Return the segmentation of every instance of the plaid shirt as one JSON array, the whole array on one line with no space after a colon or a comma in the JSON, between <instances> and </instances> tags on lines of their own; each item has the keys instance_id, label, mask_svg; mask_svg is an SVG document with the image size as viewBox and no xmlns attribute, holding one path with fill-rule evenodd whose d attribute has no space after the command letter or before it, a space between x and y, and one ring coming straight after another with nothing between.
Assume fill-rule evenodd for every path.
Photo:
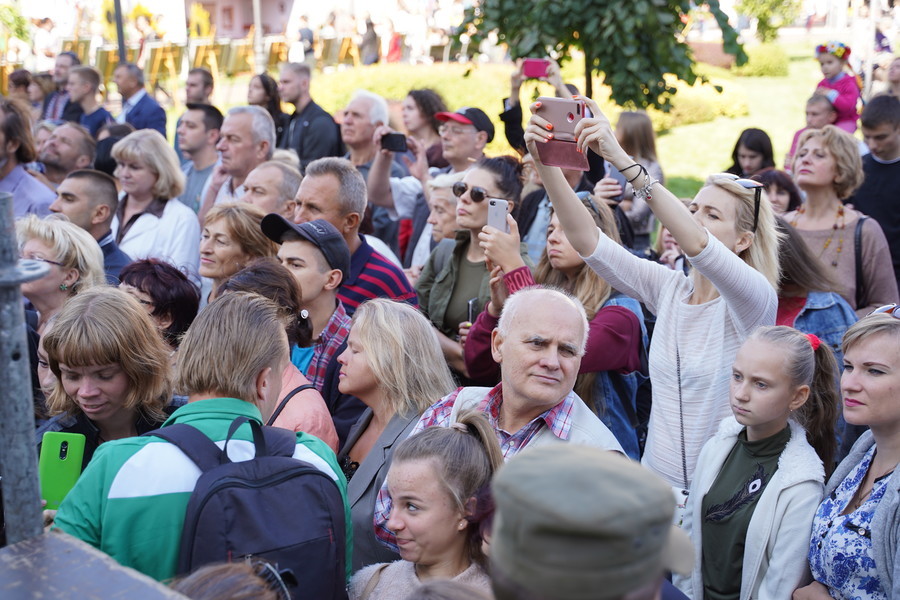
<instances>
[{"instance_id":1,"label":"plaid shirt","mask_svg":"<svg viewBox=\"0 0 900 600\"><path fill-rule=\"evenodd\" d=\"M573 390L557 405L538 416L518 431L511 434L499 427L500 411L502 400L502 383L491 389L477 405L477 409L487 414L489 421L497 436L505 460L507 460L529 444L532 439L543 427L547 427L559 440L568 440L572 423L572 413L576 396ZM452 424L451 413L458 396L465 388L461 387L443 398L426 410L410 434L410 437L429 427L437 426L447 427ZM392 505L385 481L378 494L375 505L374 521L376 537L385 545L397 550L393 533L386 526Z\"/></svg>"},{"instance_id":2,"label":"plaid shirt","mask_svg":"<svg viewBox=\"0 0 900 600\"><path fill-rule=\"evenodd\" d=\"M334 358L337 350L346 339L350 331L351 321L341 301L337 300L336 308L315 344L312 358L306 370L305 376L321 394L324 386L327 368Z\"/></svg>"}]
</instances>

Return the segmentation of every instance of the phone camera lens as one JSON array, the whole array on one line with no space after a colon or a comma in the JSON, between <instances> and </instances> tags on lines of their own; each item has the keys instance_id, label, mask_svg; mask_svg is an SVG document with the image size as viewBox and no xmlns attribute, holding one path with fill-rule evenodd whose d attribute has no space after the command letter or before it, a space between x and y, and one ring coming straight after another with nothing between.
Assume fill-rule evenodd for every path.
<instances>
[{"instance_id":1,"label":"phone camera lens","mask_svg":"<svg viewBox=\"0 0 900 600\"><path fill-rule=\"evenodd\" d=\"M575 121L575 115L571 112L569 112L566 117L568 122L571 123Z\"/></svg>"},{"instance_id":2,"label":"phone camera lens","mask_svg":"<svg viewBox=\"0 0 900 600\"><path fill-rule=\"evenodd\" d=\"M67 456L68 446L68 442L64 441L63 441L60 446L60 452L59 454L60 460L65 460Z\"/></svg>"}]
</instances>

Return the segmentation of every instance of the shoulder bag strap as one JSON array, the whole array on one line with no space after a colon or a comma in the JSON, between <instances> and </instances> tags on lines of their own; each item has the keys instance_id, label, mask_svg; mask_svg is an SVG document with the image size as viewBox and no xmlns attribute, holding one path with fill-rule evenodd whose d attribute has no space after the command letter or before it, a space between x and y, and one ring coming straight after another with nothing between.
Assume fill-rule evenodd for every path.
<instances>
[{"instance_id":1,"label":"shoulder bag strap","mask_svg":"<svg viewBox=\"0 0 900 600\"><path fill-rule=\"evenodd\" d=\"M266 423L267 426L272 426L289 401L298 393L304 390L315 388L311 382L297 387L286 395Z\"/></svg>"},{"instance_id":2,"label":"shoulder bag strap","mask_svg":"<svg viewBox=\"0 0 900 600\"><path fill-rule=\"evenodd\" d=\"M856 290L856 308L858 309L867 305L867 301L865 293L865 289L862 262L862 231L863 223L868 217L861 214L856 225L854 237Z\"/></svg>"},{"instance_id":3,"label":"shoulder bag strap","mask_svg":"<svg viewBox=\"0 0 900 600\"><path fill-rule=\"evenodd\" d=\"M383 563L375 571L365 587L360 597L360 600L368 600L380 580L382 573L389 563Z\"/></svg>"},{"instance_id":4,"label":"shoulder bag strap","mask_svg":"<svg viewBox=\"0 0 900 600\"><path fill-rule=\"evenodd\" d=\"M215 443L197 428L183 423L178 423L143 434L143 436L155 436L167 441L176 446L204 472L208 471L226 462L227 458Z\"/></svg>"}]
</instances>

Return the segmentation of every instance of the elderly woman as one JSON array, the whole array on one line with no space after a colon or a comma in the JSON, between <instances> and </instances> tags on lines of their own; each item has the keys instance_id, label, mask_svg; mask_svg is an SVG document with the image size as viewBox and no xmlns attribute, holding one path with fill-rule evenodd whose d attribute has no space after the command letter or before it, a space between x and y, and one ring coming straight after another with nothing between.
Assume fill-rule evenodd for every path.
<instances>
[{"instance_id":1,"label":"elderly woman","mask_svg":"<svg viewBox=\"0 0 900 600\"><path fill-rule=\"evenodd\" d=\"M39 444L44 431L58 431L82 433L87 437L83 462L86 466L99 445L107 441L139 435L157 428L176 407L171 404L171 383L168 351L149 316L136 300L121 290L104 286L85 291L69 301L56 317L51 330L40 342L56 381L47 399L48 408L53 418L37 432Z\"/></svg>"},{"instance_id":2,"label":"elderly woman","mask_svg":"<svg viewBox=\"0 0 900 600\"><path fill-rule=\"evenodd\" d=\"M278 251L278 246L263 234L260 224L265 214L259 207L248 203L241 202L220 204L212 208L205 216L199 251L200 266L199 273L204 279L201 295L201 307L214 300L222 283L243 268L254 259L266 257L275 257Z\"/></svg>"},{"instance_id":3,"label":"elderly woman","mask_svg":"<svg viewBox=\"0 0 900 600\"><path fill-rule=\"evenodd\" d=\"M120 274L119 288L135 298L148 313L155 323L167 345L173 350L178 348L181 338L191 324L198 313L200 296L197 289L182 272L166 262L151 258L132 262L124 267Z\"/></svg>"},{"instance_id":4,"label":"elderly woman","mask_svg":"<svg viewBox=\"0 0 900 600\"><path fill-rule=\"evenodd\" d=\"M169 201L180 195L185 185L185 179L174 150L159 133L152 130L140 130L130 134L115 144L111 154L116 163L115 174L123 194L111 229L121 250L134 259L159 258L188 273L192 278L196 277L200 231L198 220L194 212L182 203Z\"/></svg>"},{"instance_id":5,"label":"elderly woman","mask_svg":"<svg viewBox=\"0 0 900 600\"><path fill-rule=\"evenodd\" d=\"M358 397L368 407L351 430L338 458L348 480L348 499L350 503L354 533L353 571L377 562L394 560L398 557L377 541L373 528L374 502L389 469L393 447L408 436L426 408L452 390L454 386L447 366L442 356L436 333L429 323L419 312L407 305L385 299L373 299L361 305L354 315L346 349L337 359L341 365L339 391Z\"/></svg>"},{"instance_id":6,"label":"elderly woman","mask_svg":"<svg viewBox=\"0 0 900 600\"><path fill-rule=\"evenodd\" d=\"M862 319L848 329L843 339L844 369L841 379L843 415L847 423L869 427L826 483L825 496L814 518L809 549L809 564L814 583L794 591L794 600L841 598L863 598L881 600L900 597L900 563L896 541L900 535L900 473L897 469L900 459L900 405L897 401L897 390L900 386L900 313L896 305L889 305Z\"/></svg>"},{"instance_id":7,"label":"elderly woman","mask_svg":"<svg viewBox=\"0 0 900 600\"><path fill-rule=\"evenodd\" d=\"M49 268L49 273L40 279L22 284L22 293L32 303L38 314L38 333L42 332L45 325L62 307L69 298L86 288L106 283L102 252L96 241L84 230L70 222L63 216L51 215L42 219L32 214L15 224L21 258L35 260L45 263Z\"/></svg>"},{"instance_id":8,"label":"elderly woman","mask_svg":"<svg viewBox=\"0 0 900 600\"><path fill-rule=\"evenodd\" d=\"M849 134L830 124L821 129L808 130L801 135L792 168L796 183L806 194L806 202L795 211L784 215L786 221L796 228L812 251L844 286L841 294L861 318L878 306L899 301L889 248L885 236L878 222L844 206L843 202L862 183L863 173L856 140Z\"/></svg>"}]
</instances>

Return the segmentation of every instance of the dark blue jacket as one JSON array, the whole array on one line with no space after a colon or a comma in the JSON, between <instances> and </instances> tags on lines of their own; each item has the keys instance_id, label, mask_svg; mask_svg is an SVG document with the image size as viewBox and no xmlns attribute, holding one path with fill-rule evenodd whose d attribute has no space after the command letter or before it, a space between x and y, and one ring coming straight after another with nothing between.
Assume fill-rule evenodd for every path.
<instances>
[{"instance_id":1,"label":"dark blue jacket","mask_svg":"<svg viewBox=\"0 0 900 600\"><path fill-rule=\"evenodd\" d=\"M167 118L165 112L158 102L147 93L126 113L126 121L137 129L152 129L158 131L165 139L166 135Z\"/></svg>"},{"instance_id":2,"label":"dark blue jacket","mask_svg":"<svg viewBox=\"0 0 900 600\"><path fill-rule=\"evenodd\" d=\"M119 276L122 269L128 264L132 262L131 258L119 248L115 241L110 237L109 241L101 247L104 257L104 266L107 282L111 285L118 285L120 281Z\"/></svg>"}]
</instances>

